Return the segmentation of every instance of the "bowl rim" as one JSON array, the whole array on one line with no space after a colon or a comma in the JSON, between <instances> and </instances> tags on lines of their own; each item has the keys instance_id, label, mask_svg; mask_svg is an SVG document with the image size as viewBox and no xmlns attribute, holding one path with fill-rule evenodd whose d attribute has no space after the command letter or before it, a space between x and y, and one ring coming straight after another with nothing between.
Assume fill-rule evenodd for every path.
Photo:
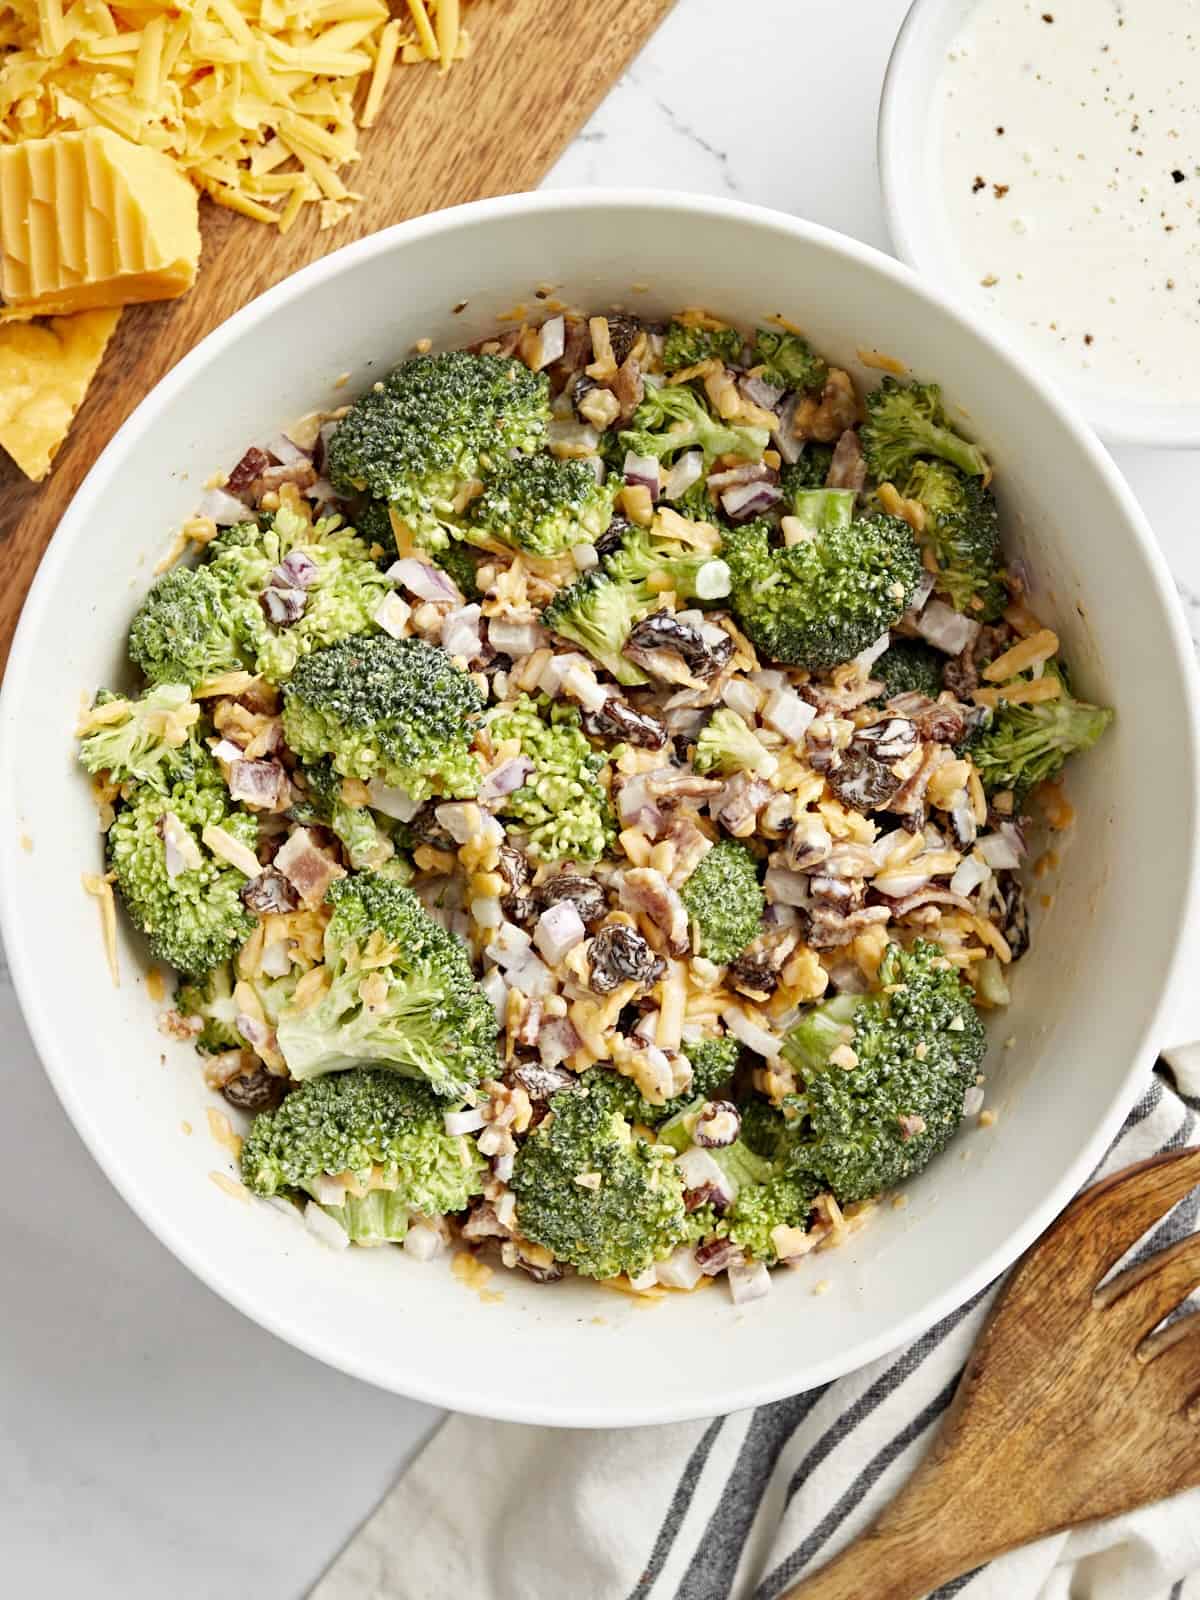
<instances>
[{"instance_id":1,"label":"bowl rim","mask_svg":"<svg viewBox=\"0 0 1200 1600\"><path fill-rule=\"evenodd\" d=\"M255 1323L325 1364L399 1395L454 1411L531 1424L571 1427L637 1426L694 1419L749 1408L829 1382L909 1343L1005 1271L1061 1211L1102 1159L1141 1081L1185 954L1180 934L1188 911L1200 904L1200 836L1192 829L1181 870L1186 882L1184 918L1120 1091L1053 1187L1002 1244L921 1308L886 1330L847 1346L793 1378L733 1383L717 1397L675 1401L635 1412L583 1402L545 1409L534 1396L514 1398L414 1373L342 1352L332 1340L235 1282L187 1231L158 1218L153 1198L88 1118L75 1093L69 1053L58 1041L54 1007L47 987L38 980L17 934L16 829L0 830L0 932L5 938L16 993L40 1060L75 1129L114 1187L147 1228L200 1280ZM479 223L561 209L691 212L719 225L747 223L852 259L916 295L986 344L994 357L1048 399L1122 512L1147 568L1192 714L1184 734L1190 748L1192 813L1200 799L1200 680L1179 602L1165 561L1133 493L1098 440L1051 383L941 291L923 284L910 268L877 250L834 230L764 207L678 191L606 188L546 190L482 200L412 219L342 247L275 285L208 334L143 398L94 463L59 524L25 600L0 698L0 793L7 784L11 756L5 735L22 685L34 668L34 652L60 575L108 480L128 450L176 400L193 376L282 305L359 262L401 248L409 241Z\"/></svg>"},{"instance_id":2,"label":"bowl rim","mask_svg":"<svg viewBox=\"0 0 1200 1600\"><path fill-rule=\"evenodd\" d=\"M911 0L889 55L879 99L876 129L876 151L880 193L889 235L899 259L939 288L944 303L956 306L972 323L983 316L947 285L942 258L919 225L921 183L910 118L905 117L905 101L909 76L926 54L922 47L922 25L928 17L960 4L962 0ZM1096 399L1099 386L1087 388L1039 367L1018 347L1018 365L1038 372L1044 385L1085 417L1101 437L1111 445L1183 449L1200 447L1200 405L1142 404L1124 397L1101 404ZM995 316L995 326L1001 330L997 342L1015 344L1015 325L1004 316Z\"/></svg>"}]
</instances>

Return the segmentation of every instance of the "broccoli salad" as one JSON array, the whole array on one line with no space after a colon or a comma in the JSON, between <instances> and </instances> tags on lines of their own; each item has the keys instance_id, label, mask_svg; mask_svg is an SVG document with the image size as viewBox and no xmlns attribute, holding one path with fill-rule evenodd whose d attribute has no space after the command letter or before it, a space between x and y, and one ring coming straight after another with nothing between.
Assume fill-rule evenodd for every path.
<instances>
[{"instance_id":1,"label":"broccoli salad","mask_svg":"<svg viewBox=\"0 0 1200 1600\"><path fill-rule=\"evenodd\" d=\"M248 450L182 529L173 564L146 594L127 635L137 692L98 692L77 729L106 834L105 921L113 961L112 897L179 981L161 1026L199 1051L207 1084L240 1113L242 1184L296 1209L333 1246L398 1244L420 1261L456 1245L547 1283L573 1273L640 1291L691 1289L723 1275L736 1302L767 1293L770 1268L842 1240L884 1194L924 1168L983 1103L984 1014L1003 1006L1029 934L1021 876L1035 822L1065 828L1064 761L1099 740L1112 714L1077 698L1055 634L1031 608L1024 565L1006 563L988 459L949 417L936 384L888 375L867 393L779 318L750 334L694 308L665 323L560 312L465 350L412 356L354 401Z\"/></svg>"}]
</instances>

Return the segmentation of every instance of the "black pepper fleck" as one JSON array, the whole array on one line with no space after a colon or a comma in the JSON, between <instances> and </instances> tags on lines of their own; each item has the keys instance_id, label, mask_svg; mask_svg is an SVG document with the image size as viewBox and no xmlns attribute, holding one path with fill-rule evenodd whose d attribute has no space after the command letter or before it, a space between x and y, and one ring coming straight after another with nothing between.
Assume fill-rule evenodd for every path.
<instances>
[{"instance_id":1,"label":"black pepper fleck","mask_svg":"<svg viewBox=\"0 0 1200 1600\"><path fill-rule=\"evenodd\" d=\"M456 304L452 309L455 315L461 314L466 308L469 302L464 300Z\"/></svg>"},{"instance_id":2,"label":"black pepper fleck","mask_svg":"<svg viewBox=\"0 0 1200 1600\"><path fill-rule=\"evenodd\" d=\"M993 188L994 194L997 199L1003 198L1009 191L1009 184L1004 184L994 183Z\"/></svg>"},{"instance_id":3,"label":"black pepper fleck","mask_svg":"<svg viewBox=\"0 0 1200 1600\"><path fill-rule=\"evenodd\" d=\"M1174 169L1171 173L1171 176L1176 185L1185 181L1185 175L1181 169Z\"/></svg>"},{"instance_id":4,"label":"black pepper fleck","mask_svg":"<svg viewBox=\"0 0 1200 1600\"><path fill-rule=\"evenodd\" d=\"M1002 126L997 126L995 131L998 136L1003 136L1005 132L1005 128Z\"/></svg>"},{"instance_id":5,"label":"black pepper fleck","mask_svg":"<svg viewBox=\"0 0 1200 1600\"><path fill-rule=\"evenodd\" d=\"M1042 13L1041 20L1047 24L1051 24L1054 22L1054 18L1053 14L1046 12L1048 13Z\"/></svg>"},{"instance_id":6,"label":"black pepper fleck","mask_svg":"<svg viewBox=\"0 0 1200 1600\"><path fill-rule=\"evenodd\" d=\"M981 176L977 175L972 184L971 193L977 193L986 186L986 180Z\"/></svg>"},{"instance_id":7,"label":"black pepper fleck","mask_svg":"<svg viewBox=\"0 0 1200 1600\"><path fill-rule=\"evenodd\" d=\"M1094 342L1093 337L1089 332L1083 336L1084 345L1090 346Z\"/></svg>"}]
</instances>

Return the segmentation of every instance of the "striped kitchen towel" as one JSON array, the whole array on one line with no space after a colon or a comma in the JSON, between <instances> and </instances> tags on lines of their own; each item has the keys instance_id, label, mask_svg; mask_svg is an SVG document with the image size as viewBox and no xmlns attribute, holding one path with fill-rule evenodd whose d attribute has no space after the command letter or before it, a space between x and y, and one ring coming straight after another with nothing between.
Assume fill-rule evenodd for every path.
<instances>
[{"instance_id":1,"label":"striped kitchen towel","mask_svg":"<svg viewBox=\"0 0 1200 1600\"><path fill-rule=\"evenodd\" d=\"M635 1430L559 1431L459 1417L450 1418L313 1590L312 1600L732 1600L775 1600L792 1582L826 1562L884 1507L927 1448L994 1296L993 1285L900 1352L826 1386L761 1408L712 1420ZM1014 1552L942 1588L942 1600L1200 1600L1200 1496L1197 1492ZM1097 1176L1200 1139L1200 1060L1172 1052L1175 1077L1159 1071L1133 1108ZM1200 1191L1178 1206L1139 1247L1156 1250L1198 1227Z\"/></svg>"}]
</instances>

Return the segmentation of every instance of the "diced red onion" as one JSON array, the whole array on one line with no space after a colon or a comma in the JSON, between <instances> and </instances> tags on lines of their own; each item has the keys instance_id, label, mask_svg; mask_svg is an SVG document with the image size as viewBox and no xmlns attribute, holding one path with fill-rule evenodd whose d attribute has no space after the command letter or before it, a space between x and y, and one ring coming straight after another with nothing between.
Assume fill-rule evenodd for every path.
<instances>
[{"instance_id":1,"label":"diced red onion","mask_svg":"<svg viewBox=\"0 0 1200 1600\"><path fill-rule=\"evenodd\" d=\"M667 500L674 500L683 496L703 475L703 452L696 450L685 452L678 457L667 474L663 492Z\"/></svg>"},{"instance_id":2,"label":"diced red onion","mask_svg":"<svg viewBox=\"0 0 1200 1600\"><path fill-rule=\"evenodd\" d=\"M992 833L981 836L976 843L976 851L992 870L1016 869L1020 865L1021 855L1012 840L999 833Z\"/></svg>"},{"instance_id":3,"label":"diced red onion","mask_svg":"<svg viewBox=\"0 0 1200 1600\"><path fill-rule=\"evenodd\" d=\"M903 900L925 887L931 881L929 873L916 869L906 871L901 870L875 878L875 887L879 892L893 900Z\"/></svg>"},{"instance_id":4,"label":"diced red onion","mask_svg":"<svg viewBox=\"0 0 1200 1600\"><path fill-rule=\"evenodd\" d=\"M492 1158L492 1169L494 1176L502 1182L508 1182L512 1177L515 1165L515 1155L511 1152L507 1152ZM511 1226L513 1220L511 1216L499 1218L507 1226ZM509 1194L505 1199L511 1201L515 1207L515 1196Z\"/></svg>"},{"instance_id":5,"label":"diced red onion","mask_svg":"<svg viewBox=\"0 0 1200 1600\"><path fill-rule=\"evenodd\" d=\"M510 972L514 966L527 958L530 953L532 941L529 935L514 923L506 922L501 927L492 941L488 945L485 953L494 963L506 972Z\"/></svg>"},{"instance_id":6,"label":"diced red onion","mask_svg":"<svg viewBox=\"0 0 1200 1600\"><path fill-rule=\"evenodd\" d=\"M966 897L970 896L990 875L990 870L985 862L973 855L965 858L956 869L949 882L951 892Z\"/></svg>"},{"instance_id":7,"label":"diced red onion","mask_svg":"<svg viewBox=\"0 0 1200 1600\"><path fill-rule=\"evenodd\" d=\"M759 669L750 674L750 681L760 688L769 691L786 686L787 682L786 675L781 671L774 669Z\"/></svg>"},{"instance_id":8,"label":"diced red onion","mask_svg":"<svg viewBox=\"0 0 1200 1600\"><path fill-rule=\"evenodd\" d=\"M803 907L807 905L809 900L807 879L804 875L781 868L770 868L765 875L764 886L768 898L781 905Z\"/></svg>"},{"instance_id":9,"label":"diced red onion","mask_svg":"<svg viewBox=\"0 0 1200 1600\"><path fill-rule=\"evenodd\" d=\"M156 830L163 841L166 870L169 878L173 879L185 871L198 869L204 861L199 847L190 831L173 812L167 811L158 819Z\"/></svg>"},{"instance_id":10,"label":"diced red onion","mask_svg":"<svg viewBox=\"0 0 1200 1600\"><path fill-rule=\"evenodd\" d=\"M484 778L479 791L480 802L488 803L513 793L522 787L529 775L534 769L534 764L529 757L517 756L503 762Z\"/></svg>"},{"instance_id":11,"label":"diced red onion","mask_svg":"<svg viewBox=\"0 0 1200 1600\"><path fill-rule=\"evenodd\" d=\"M570 553L577 571L584 572L594 569L599 563L599 558L594 544L588 543L580 543L571 547Z\"/></svg>"},{"instance_id":12,"label":"diced red onion","mask_svg":"<svg viewBox=\"0 0 1200 1600\"><path fill-rule=\"evenodd\" d=\"M598 449L600 438L598 431L590 425L570 420L551 420L546 431L547 444L552 449L557 445L582 456L593 456Z\"/></svg>"},{"instance_id":13,"label":"diced red onion","mask_svg":"<svg viewBox=\"0 0 1200 1600\"><path fill-rule=\"evenodd\" d=\"M240 1035L253 1047L263 1047L270 1043L271 1031L265 1022L246 1013L239 1012L235 1016L235 1026Z\"/></svg>"},{"instance_id":14,"label":"diced red onion","mask_svg":"<svg viewBox=\"0 0 1200 1600\"><path fill-rule=\"evenodd\" d=\"M543 323L538 333L538 349L533 370L542 370L561 358L565 349L565 319L560 313Z\"/></svg>"},{"instance_id":15,"label":"diced red onion","mask_svg":"<svg viewBox=\"0 0 1200 1600\"><path fill-rule=\"evenodd\" d=\"M581 1041L575 1028L568 1018L557 1018L543 1023L539 1032L537 1046L542 1065L548 1067L557 1066L571 1056L578 1048Z\"/></svg>"},{"instance_id":16,"label":"diced red onion","mask_svg":"<svg viewBox=\"0 0 1200 1600\"><path fill-rule=\"evenodd\" d=\"M998 832L1010 843L1020 859L1024 859L1027 849L1026 842L1021 827L1017 824L1009 821L1001 822Z\"/></svg>"},{"instance_id":17,"label":"diced red onion","mask_svg":"<svg viewBox=\"0 0 1200 1600\"><path fill-rule=\"evenodd\" d=\"M312 1197L320 1206L340 1206L345 1202L346 1194L345 1187L334 1178L324 1173L320 1173L308 1181L308 1186L311 1190Z\"/></svg>"},{"instance_id":18,"label":"diced red onion","mask_svg":"<svg viewBox=\"0 0 1200 1600\"><path fill-rule=\"evenodd\" d=\"M874 664L889 648L891 642L890 633L884 632L875 642L854 658L854 664L864 678L868 676L871 668Z\"/></svg>"},{"instance_id":19,"label":"diced red onion","mask_svg":"<svg viewBox=\"0 0 1200 1600\"><path fill-rule=\"evenodd\" d=\"M228 788L232 798L262 809L268 809L278 803L286 775L281 765L276 761L239 759L231 763Z\"/></svg>"},{"instance_id":20,"label":"diced red onion","mask_svg":"<svg viewBox=\"0 0 1200 1600\"><path fill-rule=\"evenodd\" d=\"M450 657L463 657L469 660L475 659L483 653L483 645L480 633L481 607L477 604L471 604L451 613L445 620L441 640L442 647Z\"/></svg>"},{"instance_id":21,"label":"diced red onion","mask_svg":"<svg viewBox=\"0 0 1200 1600\"><path fill-rule=\"evenodd\" d=\"M659 462L654 456L638 456L634 451L626 451L622 471L624 482L631 486L643 486L647 488L652 502L657 502L660 490Z\"/></svg>"},{"instance_id":22,"label":"diced red onion","mask_svg":"<svg viewBox=\"0 0 1200 1600\"><path fill-rule=\"evenodd\" d=\"M307 1229L324 1244L332 1248L340 1250L347 1248L351 1242L349 1235L339 1222L328 1214L315 1200L309 1200L304 1209L304 1223Z\"/></svg>"},{"instance_id":23,"label":"diced red onion","mask_svg":"<svg viewBox=\"0 0 1200 1600\"><path fill-rule=\"evenodd\" d=\"M508 979L510 987L519 988L525 995L533 997L544 997L554 992L557 986L554 978L549 969L541 959L530 952L518 963L509 968Z\"/></svg>"},{"instance_id":24,"label":"diced red onion","mask_svg":"<svg viewBox=\"0 0 1200 1600\"><path fill-rule=\"evenodd\" d=\"M337 498L337 492L326 477L318 477L311 485L301 491L303 497L319 505L323 505Z\"/></svg>"},{"instance_id":25,"label":"diced red onion","mask_svg":"<svg viewBox=\"0 0 1200 1600\"><path fill-rule=\"evenodd\" d=\"M377 779L371 779L367 785L371 808L378 811L383 815L402 822L410 821L421 807L421 802L413 799L408 793L399 787L387 785Z\"/></svg>"},{"instance_id":26,"label":"diced red onion","mask_svg":"<svg viewBox=\"0 0 1200 1600\"><path fill-rule=\"evenodd\" d=\"M934 584L934 575L924 570L918 581L908 608L901 620L911 625L915 625L917 619L933 590Z\"/></svg>"},{"instance_id":27,"label":"diced red onion","mask_svg":"<svg viewBox=\"0 0 1200 1600\"><path fill-rule=\"evenodd\" d=\"M643 1271L629 1279L629 1287L636 1292L644 1293L656 1287L658 1283L658 1263L653 1263Z\"/></svg>"},{"instance_id":28,"label":"diced red onion","mask_svg":"<svg viewBox=\"0 0 1200 1600\"><path fill-rule=\"evenodd\" d=\"M769 1270L762 1261L730 1265L726 1271L731 1297L735 1304L743 1304L768 1296L771 1288Z\"/></svg>"},{"instance_id":29,"label":"diced red onion","mask_svg":"<svg viewBox=\"0 0 1200 1600\"><path fill-rule=\"evenodd\" d=\"M280 433L267 442L263 448L281 464L291 464L312 459L310 453L302 449L291 439L286 434Z\"/></svg>"},{"instance_id":30,"label":"diced red onion","mask_svg":"<svg viewBox=\"0 0 1200 1600\"><path fill-rule=\"evenodd\" d=\"M775 484L763 482L737 485L721 494L721 503L727 515L734 523L740 523L768 510L782 499L782 490Z\"/></svg>"},{"instance_id":31,"label":"diced red onion","mask_svg":"<svg viewBox=\"0 0 1200 1600\"><path fill-rule=\"evenodd\" d=\"M738 386L742 394L754 404L767 410L773 410L779 403L786 391L782 388L767 382L761 375L747 375L740 378Z\"/></svg>"},{"instance_id":32,"label":"diced red onion","mask_svg":"<svg viewBox=\"0 0 1200 1600\"><path fill-rule=\"evenodd\" d=\"M561 687L578 700L585 710L595 711L601 708L610 696L610 690L599 683L594 674L584 662L570 667L563 677Z\"/></svg>"},{"instance_id":33,"label":"diced red onion","mask_svg":"<svg viewBox=\"0 0 1200 1600\"><path fill-rule=\"evenodd\" d=\"M981 1085L971 1085L964 1093L962 1112L964 1117L976 1116L982 1109L985 1099L985 1091Z\"/></svg>"},{"instance_id":34,"label":"diced red onion","mask_svg":"<svg viewBox=\"0 0 1200 1600\"><path fill-rule=\"evenodd\" d=\"M373 619L378 626L393 639L398 639L404 636L406 628L413 610L401 597L397 592L391 591L382 598L373 615Z\"/></svg>"},{"instance_id":35,"label":"diced red onion","mask_svg":"<svg viewBox=\"0 0 1200 1600\"><path fill-rule=\"evenodd\" d=\"M703 600L714 600L724 598L730 594L732 583L730 567L723 559L715 558L704 563L696 572L694 583L697 598ZM724 637L729 637L720 630Z\"/></svg>"},{"instance_id":36,"label":"diced red onion","mask_svg":"<svg viewBox=\"0 0 1200 1600\"><path fill-rule=\"evenodd\" d=\"M745 1259L742 1248L730 1239L715 1239L698 1246L696 1250L697 1258L701 1264L703 1273L707 1276L715 1277L732 1266L743 1264Z\"/></svg>"},{"instance_id":37,"label":"diced red onion","mask_svg":"<svg viewBox=\"0 0 1200 1600\"><path fill-rule=\"evenodd\" d=\"M435 1258L443 1251L445 1242L436 1227L422 1221L409 1226L403 1240L403 1249L418 1262L425 1263Z\"/></svg>"},{"instance_id":38,"label":"diced red onion","mask_svg":"<svg viewBox=\"0 0 1200 1600\"><path fill-rule=\"evenodd\" d=\"M269 622L278 627L291 626L303 616L307 605L307 594L305 589L297 587L267 587L259 595L260 605Z\"/></svg>"},{"instance_id":39,"label":"diced red onion","mask_svg":"<svg viewBox=\"0 0 1200 1600\"><path fill-rule=\"evenodd\" d=\"M623 823L630 823L641 809L653 803L646 785L646 774L630 777L621 787L618 796L618 811L620 819Z\"/></svg>"},{"instance_id":40,"label":"diced red onion","mask_svg":"<svg viewBox=\"0 0 1200 1600\"><path fill-rule=\"evenodd\" d=\"M816 714L815 708L789 688L778 688L770 694L763 709L763 720L781 734L791 743L796 743L803 739Z\"/></svg>"},{"instance_id":41,"label":"diced red onion","mask_svg":"<svg viewBox=\"0 0 1200 1600\"><path fill-rule=\"evenodd\" d=\"M760 702L760 695L755 687L744 679L735 677L728 680L722 690L722 698L725 704L749 722L756 716Z\"/></svg>"},{"instance_id":42,"label":"diced red onion","mask_svg":"<svg viewBox=\"0 0 1200 1600\"><path fill-rule=\"evenodd\" d=\"M492 968L481 981L480 986L491 1002L495 1011L497 1022L503 1025L507 1009L507 986L499 968Z\"/></svg>"},{"instance_id":43,"label":"diced red onion","mask_svg":"<svg viewBox=\"0 0 1200 1600\"><path fill-rule=\"evenodd\" d=\"M932 599L924 607L916 621L916 630L928 643L950 655L958 655L973 642L979 631L979 624L937 599Z\"/></svg>"},{"instance_id":44,"label":"diced red onion","mask_svg":"<svg viewBox=\"0 0 1200 1600\"><path fill-rule=\"evenodd\" d=\"M478 896L470 902L470 912L472 919L478 927L491 930L498 927L504 919L500 900L493 896Z\"/></svg>"},{"instance_id":45,"label":"diced red onion","mask_svg":"<svg viewBox=\"0 0 1200 1600\"><path fill-rule=\"evenodd\" d=\"M768 1059L779 1056L782 1041L774 1034L757 1024L739 1008L731 1007L723 1015L727 1029L749 1048Z\"/></svg>"},{"instance_id":46,"label":"diced red onion","mask_svg":"<svg viewBox=\"0 0 1200 1600\"><path fill-rule=\"evenodd\" d=\"M633 1028L633 1036L645 1043L654 1044L660 1014L658 1010L651 1010L641 1015Z\"/></svg>"},{"instance_id":47,"label":"diced red onion","mask_svg":"<svg viewBox=\"0 0 1200 1600\"><path fill-rule=\"evenodd\" d=\"M690 1191L707 1189L715 1200L724 1202L723 1210L733 1203L737 1195L737 1184L708 1152L697 1146L690 1146L676 1161L676 1170L685 1189Z\"/></svg>"},{"instance_id":48,"label":"diced red onion","mask_svg":"<svg viewBox=\"0 0 1200 1600\"><path fill-rule=\"evenodd\" d=\"M717 473L710 473L707 482L707 487L720 491L739 485L755 482L777 482L777 474L763 462L742 463Z\"/></svg>"},{"instance_id":49,"label":"diced red onion","mask_svg":"<svg viewBox=\"0 0 1200 1600\"><path fill-rule=\"evenodd\" d=\"M536 621L530 621L517 623L499 618L490 618L488 624L488 642L495 651L517 659L530 655L544 643L546 638L544 631Z\"/></svg>"},{"instance_id":50,"label":"diced red onion","mask_svg":"<svg viewBox=\"0 0 1200 1600\"><path fill-rule=\"evenodd\" d=\"M800 398L797 393L790 393L784 401L780 410L778 425L771 435L771 442L785 464L791 465L799 461L804 449L804 443L796 437L793 431L794 414Z\"/></svg>"},{"instance_id":51,"label":"diced red onion","mask_svg":"<svg viewBox=\"0 0 1200 1600\"><path fill-rule=\"evenodd\" d=\"M303 550L296 549L289 552L271 573L268 580L269 584L280 589L295 588L308 589L316 578L319 570L316 561Z\"/></svg>"},{"instance_id":52,"label":"diced red onion","mask_svg":"<svg viewBox=\"0 0 1200 1600\"><path fill-rule=\"evenodd\" d=\"M414 557L405 557L395 562L387 569L386 576L423 600L461 604L464 597L447 573L427 562Z\"/></svg>"},{"instance_id":53,"label":"diced red onion","mask_svg":"<svg viewBox=\"0 0 1200 1600\"><path fill-rule=\"evenodd\" d=\"M955 841L961 848L973 844L979 832L973 809L969 801L964 801L953 807L950 815Z\"/></svg>"},{"instance_id":54,"label":"diced red onion","mask_svg":"<svg viewBox=\"0 0 1200 1600\"><path fill-rule=\"evenodd\" d=\"M534 934L534 942L544 958L551 966L555 966L586 937L586 928L574 904L569 899L562 899L550 905L540 916Z\"/></svg>"},{"instance_id":55,"label":"diced red onion","mask_svg":"<svg viewBox=\"0 0 1200 1600\"><path fill-rule=\"evenodd\" d=\"M703 1274L692 1247L681 1246L664 1260L657 1262L655 1267L658 1285L688 1291L694 1288Z\"/></svg>"},{"instance_id":56,"label":"diced red onion","mask_svg":"<svg viewBox=\"0 0 1200 1600\"><path fill-rule=\"evenodd\" d=\"M435 816L438 823L449 834L456 844L462 845L480 832L481 815L476 803L468 801L452 801L438 804L435 808Z\"/></svg>"},{"instance_id":57,"label":"diced red onion","mask_svg":"<svg viewBox=\"0 0 1200 1600\"><path fill-rule=\"evenodd\" d=\"M227 738L222 738L212 746L212 754L219 761L227 763L242 759L242 749Z\"/></svg>"},{"instance_id":58,"label":"diced red onion","mask_svg":"<svg viewBox=\"0 0 1200 1600\"><path fill-rule=\"evenodd\" d=\"M197 507L197 516L210 518L218 527L228 527L247 520L249 513L246 503L222 488L213 488L205 492Z\"/></svg>"},{"instance_id":59,"label":"diced red onion","mask_svg":"<svg viewBox=\"0 0 1200 1600\"><path fill-rule=\"evenodd\" d=\"M486 1125L486 1120L480 1107L473 1107L443 1114L444 1131L448 1136L465 1135L478 1131Z\"/></svg>"}]
</instances>

